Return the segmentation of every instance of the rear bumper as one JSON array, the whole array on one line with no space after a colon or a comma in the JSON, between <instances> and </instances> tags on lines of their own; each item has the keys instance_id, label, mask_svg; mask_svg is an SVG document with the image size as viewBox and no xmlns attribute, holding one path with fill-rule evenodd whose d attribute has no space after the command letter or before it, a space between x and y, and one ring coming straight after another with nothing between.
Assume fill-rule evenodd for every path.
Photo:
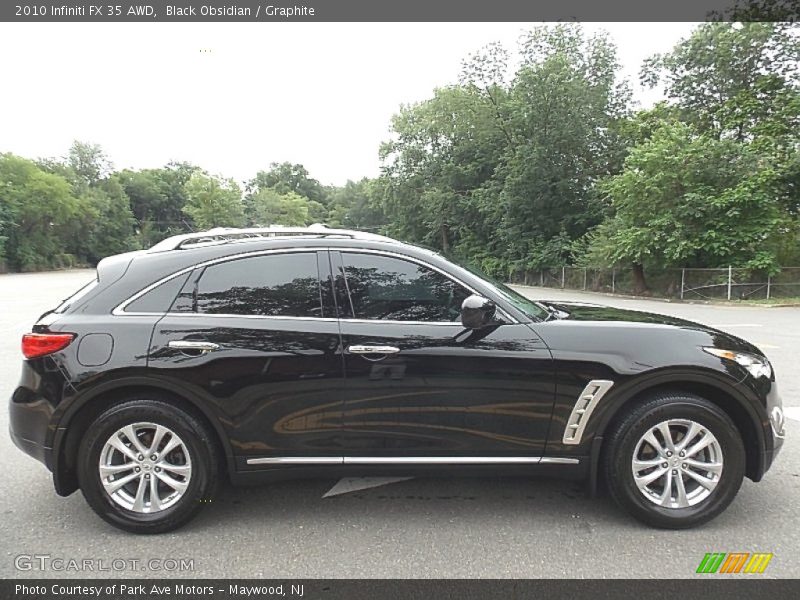
<instances>
[{"instance_id":1,"label":"rear bumper","mask_svg":"<svg viewBox=\"0 0 800 600\"><path fill-rule=\"evenodd\" d=\"M50 395L62 387L55 385L54 378L42 378L30 363L26 360L23 364L21 379L18 386L13 393L9 402L9 430L12 440L18 448L44 464L51 470L53 470L51 442L55 431L53 423L54 400Z\"/></svg>"},{"instance_id":2,"label":"rear bumper","mask_svg":"<svg viewBox=\"0 0 800 600\"><path fill-rule=\"evenodd\" d=\"M35 441L24 438L18 435L12 430L10 428L10 436L15 445L26 454L47 465L47 457L49 454L49 449L46 448L41 444Z\"/></svg>"}]
</instances>

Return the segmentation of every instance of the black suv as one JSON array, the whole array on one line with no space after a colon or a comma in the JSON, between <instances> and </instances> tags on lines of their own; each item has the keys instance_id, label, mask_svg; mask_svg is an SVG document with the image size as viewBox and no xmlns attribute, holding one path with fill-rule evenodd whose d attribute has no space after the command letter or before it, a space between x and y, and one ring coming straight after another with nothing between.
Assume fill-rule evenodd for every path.
<instances>
[{"instance_id":1,"label":"black suv","mask_svg":"<svg viewBox=\"0 0 800 600\"><path fill-rule=\"evenodd\" d=\"M22 341L24 360L21 380L10 401L11 435L18 446L52 470L56 492L65 496L80 488L91 507L107 522L136 533L164 532L184 524L213 496L221 477L238 483L292 476L465 473L547 474L585 479L592 494L601 479L618 503L643 522L659 527L682 528L705 522L722 512L735 496L745 475L757 482L769 468L784 439L783 413L770 363L756 347L727 333L676 318L578 303L535 302L433 252L377 235L315 226L305 229L221 229L169 238L150 249L106 258L97 267L97 278L35 324Z\"/></svg>"}]
</instances>

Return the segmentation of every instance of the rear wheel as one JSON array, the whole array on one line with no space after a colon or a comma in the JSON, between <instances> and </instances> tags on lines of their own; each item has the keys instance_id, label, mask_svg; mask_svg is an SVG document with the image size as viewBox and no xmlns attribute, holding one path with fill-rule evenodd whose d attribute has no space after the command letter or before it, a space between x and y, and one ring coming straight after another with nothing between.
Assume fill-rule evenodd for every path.
<instances>
[{"instance_id":1,"label":"rear wheel","mask_svg":"<svg viewBox=\"0 0 800 600\"><path fill-rule=\"evenodd\" d=\"M616 502L638 519L652 526L676 529L692 527L713 519L729 505L741 486L745 468L745 453L740 434L731 419L716 405L702 398L686 393L660 393L637 406L612 429L604 459L605 479Z\"/></svg>"},{"instance_id":2,"label":"rear wheel","mask_svg":"<svg viewBox=\"0 0 800 600\"><path fill-rule=\"evenodd\" d=\"M217 486L219 465L211 433L198 418L161 400L137 399L116 405L100 415L91 425L79 448L79 482L84 497L97 514L113 525L137 533L160 533L180 527L193 517L202 506L210 500Z\"/></svg>"}]
</instances>

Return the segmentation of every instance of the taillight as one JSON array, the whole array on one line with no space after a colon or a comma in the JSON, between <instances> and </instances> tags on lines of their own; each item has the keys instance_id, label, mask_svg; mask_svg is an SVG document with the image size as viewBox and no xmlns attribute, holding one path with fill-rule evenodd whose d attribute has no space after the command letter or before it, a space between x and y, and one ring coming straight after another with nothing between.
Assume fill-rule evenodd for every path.
<instances>
[{"instance_id":1,"label":"taillight","mask_svg":"<svg viewBox=\"0 0 800 600\"><path fill-rule=\"evenodd\" d=\"M66 347L72 342L76 335L72 333L29 333L22 336L22 352L26 358L30 359L48 355L61 350Z\"/></svg>"}]
</instances>

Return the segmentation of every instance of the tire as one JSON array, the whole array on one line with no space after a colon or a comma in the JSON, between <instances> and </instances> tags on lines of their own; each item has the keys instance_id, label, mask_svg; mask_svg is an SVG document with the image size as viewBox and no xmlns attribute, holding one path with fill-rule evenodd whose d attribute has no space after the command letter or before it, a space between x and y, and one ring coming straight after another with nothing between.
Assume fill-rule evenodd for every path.
<instances>
[{"instance_id":1,"label":"tire","mask_svg":"<svg viewBox=\"0 0 800 600\"><path fill-rule=\"evenodd\" d=\"M163 533L180 527L193 518L202 507L213 499L219 481L220 465L212 431L194 415L160 399L142 398L122 402L102 413L89 427L79 447L78 458L78 479L81 490L87 502L101 518L120 529L139 534ZM151 450L158 431L162 434L153 454L137 452L137 448ZM138 445L130 440L130 432L136 437ZM131 481L117 490L123 479Z\"/></svg>"},{"instance_id":2,"label":"tire","mask_svg":"<svg viewBox=\"0 0 800 600\"><path fill-rule=\"evenodd\" d=\"M663 392L651 396L635 407L612 427L607 448L603 457L603 472L609 491L616 502L638 520L654 527L672 529L690 528L709 521L725 510L735 497L742 483L746 462L744 446L739 432L730 417L714 404L700 397L685 392ZM673 442L674 453L664 435L663 423ZM704 444L708 444L691 457L687 455ZM639 480L634 477L634 468L638 469ZM691 433L695 433L689 441L684 438ZM651 431L653 438L643 439Z\"/></svg>"}]
</instances>

